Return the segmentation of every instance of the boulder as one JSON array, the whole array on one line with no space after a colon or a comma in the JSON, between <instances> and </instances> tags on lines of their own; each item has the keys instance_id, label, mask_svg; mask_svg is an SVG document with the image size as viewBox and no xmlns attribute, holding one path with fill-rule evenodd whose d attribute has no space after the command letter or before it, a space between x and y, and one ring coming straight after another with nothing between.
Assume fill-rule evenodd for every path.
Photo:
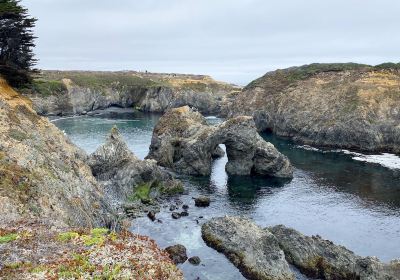
<instances>
[{"instance_id":1,"label":"boulder","mask_svg":"<svg viewBox=\"0 0 400 280\"><path fill-rule=\"evenodd\" d=\"M400 267L396 273L395 265L389 265L381 263L377 258L371 257L364 258L356 255L351 251L342 246L336 245L329 240L325 240L318 236L305 236L294 229L288 228L282 225L279 225L268 229L276 238L280 246L285 253L287 261L292 264L309 277L325 279L342 279L389 280L400 279L394 275L400 276Z\"/></svg>"},{"instance_id":2,"label":"boulder","mask_svg":"<svg viewBox=\"0 0 400 280\"><path fill-rule=\"evenodd\" d=\"M293 169L287 157L280 153L272 144L265 141L258 133L252 117L239 116L228 120L217 126L208 125L204 117L198 112L192 110L186 106L167 111L160 119L153 132L149 155L146 158L156 160L159 165L170 168L179 173L193 175L210 175L211 169L212 157L218 153L218 144L225 144L228 160L226 171L232 175L256 175L289 178L293 177Z\"/></svg>"},{"instance_id":3,"label":"boulder","mask_svg":"<svg viewBox=\"0 0 400 280\"><path fill-rule=\"evenodd\" d=\"M249 220L244 218L236 217L223 217L219 218L214 218L202 225L202 237L207 245L225 254L231 261L242 273L247 279L278 280L285 280L294 279L294 276L290 269L285 257L284 253L281 249L275 237L268 231L262 229Z\"/></svg>"},{"instance_id":4,"label":"boulder","mask_svg":"<svg viewBox=\"0 0 400 280\"><path fill-rule=\"evenodd\" d=\"M210 198L205 196L200 196L195 199L195 206L200 207L208 207L210 204Z\"/></svg>"},{"instance_id":5,"label":"boulder","mask_svg":"<svg viewBox=\"0 0 400 280\"><path fill-rule=\"evenodd\" d=\"M181 217L181 213L177 212L172 212L171 217L174 219L180 219Z\"/></svg>"},{"instance_id":6,"label":"boulder","mask_svg":"<svg viewBox=\"0 0 400 280\"><path fill-rule=\"evenodd\" d=\"M169 255L172 261L176 264L183 263L188 259L186 251L186 249L183 245L179 244L171 246L165 248L165 250Z\"/></svg>"},{"instance_id":7,"label":"boulder","mask_svg":"<svg viewBox=\"0 0 400 280\"><path fill-rule=\"evenodd\" d=\"M196 266L200 264L201 263L201 259L197 256L194 256L188 259L189 263L191 263L191 264Z\"/></svg>"},{"instance_id":8,"label":"boulder","mask_svg":"<svg viewBox=\"0 0 400 280\"><path fill-rule=\"evenodd\" d=\"M93 174L102 185L105 191L107 198L118 209L121 203L128 200L138 200L143 203L151 205L153 200L164 195L179 193L183 191L183 186L181 182L174 179L172 175L157 165L154 160L140 160L131 152L116 127L113 127L110 134L107 138L105 143L89 156L88 163L92 170Z\"/></svg>"}]
</instances>

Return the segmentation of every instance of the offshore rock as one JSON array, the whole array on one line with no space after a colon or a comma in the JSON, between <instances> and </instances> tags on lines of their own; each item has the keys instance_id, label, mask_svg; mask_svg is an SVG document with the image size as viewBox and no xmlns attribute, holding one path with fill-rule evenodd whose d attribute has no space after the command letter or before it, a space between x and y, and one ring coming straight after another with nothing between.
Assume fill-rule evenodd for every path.
<instances>
[{"instance_id":1,"label":"offshore rock","mask_svg":"<svg viewBox=\"0 0 400 280\"><path fill-rule=\"evenodd\" d=\"M272 144L265 141L257 132L254 121L251 117L240 116L226 121L217 126L207 125L205 118L198 112L186 106L169 110L160 119L153 132L149 155L146 158L156 160L159 165L170 168L179 173L194 175L210 175L212 158L219 144L225 144L228 160L226 171L233 175L255 175L291 178L293 173L293 169L287 157L280 153Z\"/></svg>"}]
</instances>

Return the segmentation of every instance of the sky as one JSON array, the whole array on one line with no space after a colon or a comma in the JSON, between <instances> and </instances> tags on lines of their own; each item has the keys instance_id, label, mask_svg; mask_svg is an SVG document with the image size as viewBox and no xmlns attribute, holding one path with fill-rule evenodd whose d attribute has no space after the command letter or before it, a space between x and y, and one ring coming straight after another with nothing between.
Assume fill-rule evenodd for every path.
<instances>
[{"instance_id":1,"label":"sky","mask_svg":"<svg viewBox=\"0 0 400 280\"><path fill-rule=\"evenodd\" d=\"M28 8L31 15L39 19L34 33L38 36L35 52L39 60L38 67L42 69L77 70L129 70L202 74L210 75L216 79L243 85L272 70L317 62L352 62L375 64L389 61L400 62L400 1L394 0L174 0L22 0L22 4Z\"/></svg>"}]
</instances>

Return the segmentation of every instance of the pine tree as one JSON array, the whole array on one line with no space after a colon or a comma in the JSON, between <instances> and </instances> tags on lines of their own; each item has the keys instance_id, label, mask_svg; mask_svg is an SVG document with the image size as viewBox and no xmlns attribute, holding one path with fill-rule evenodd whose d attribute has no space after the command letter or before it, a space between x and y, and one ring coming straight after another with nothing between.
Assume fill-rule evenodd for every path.
<instances>
[{"instance_id":1,"label":"pine tree","mask_svg":"<svg viewBox=\"0 0 400 280\"><path fill-rule=\"evenodd\" d=\"M0 75L4 77L12 86L21 86L27 83L31 82L31 74L36 71L33 67L37 62L32 51L35 46L34 40L36 38L33 33L32 29L35 25L36 19L29 16L27 8L21 7L20 0L0 0Z\"/></svg>"}]
</instances>

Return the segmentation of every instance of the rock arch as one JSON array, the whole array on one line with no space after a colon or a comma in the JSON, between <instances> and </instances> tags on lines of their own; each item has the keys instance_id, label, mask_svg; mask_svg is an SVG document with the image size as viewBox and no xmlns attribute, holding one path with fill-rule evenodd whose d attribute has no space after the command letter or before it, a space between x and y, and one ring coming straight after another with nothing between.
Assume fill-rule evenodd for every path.
<instances>
[{"instance_id":1,"label":"rock arch","mask_svg":"<svg viewBox=\"0 0 400 280\"><path fill-rule=\"evenodd\" d=\"M170 168L179 173L194 175L210 175L212 158L216 153L219 144L225 144L228 158L226 169L227 173L233 175L258 175L291 178L293 173L293 169L287 157L281 154L271 143L267 142L258 134L252 117L242 116L230 119L217 126L207 125L205 118L199 113L186 106L167 111L154 129L148 158L156 160L159 165Z\"/></svg>"}]
</instances>

